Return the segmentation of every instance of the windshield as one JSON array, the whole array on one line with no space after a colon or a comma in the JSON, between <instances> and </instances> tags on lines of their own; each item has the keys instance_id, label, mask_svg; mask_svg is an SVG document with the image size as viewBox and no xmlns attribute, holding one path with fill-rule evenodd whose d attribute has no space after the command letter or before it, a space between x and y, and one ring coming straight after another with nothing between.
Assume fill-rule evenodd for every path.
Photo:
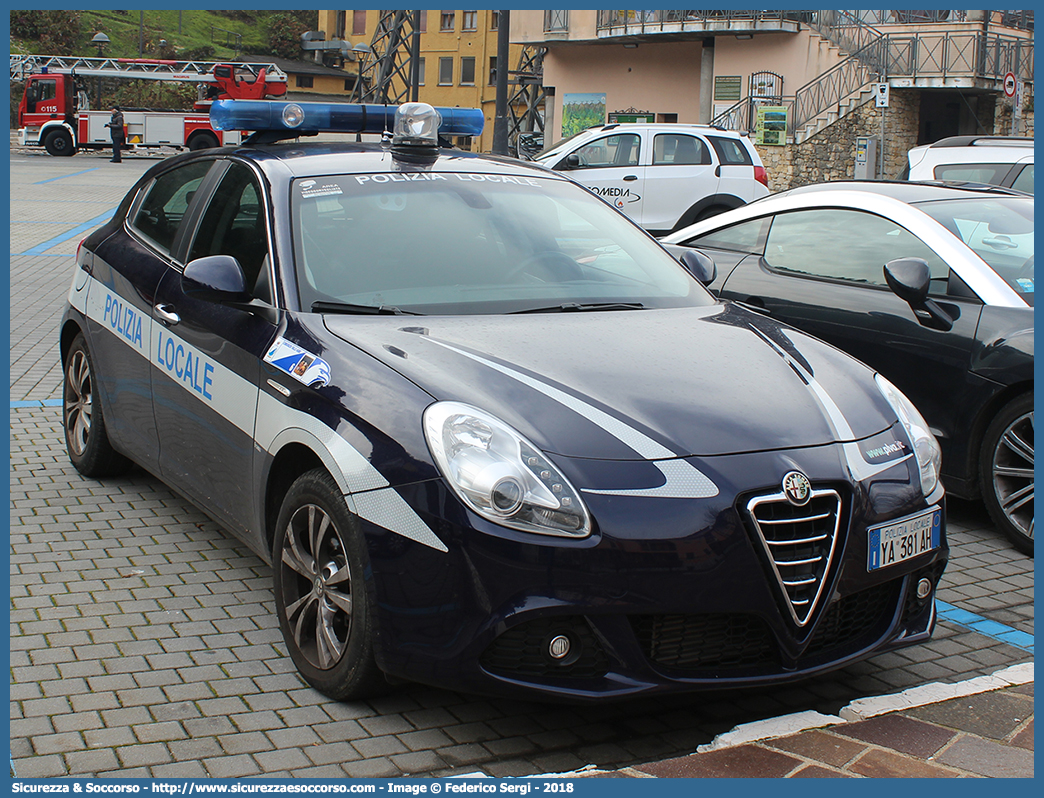
<instances>
[{"instance_id":1,"label":"windshield","mask_svg":"<svg viewBox=\"0 0 1044 798\"><path fill-rule=\"evenodd\" d=\"M710 305L716 300L649 236L583 188L563 180L499 175L418 172L414 173L334 176L295 181L292 193L292 217L298 287L303 308L336 312L331 303L413 313L463 315L560 309L613 310Z\"/></svg>"},{"instance_id":2,"label":"windshield","mask_svg":"<svg viewBox=\"0 0 1044 798\"><path fill-rule=\"evenodd\" d=\"M916 206L956 235L1032 306L1034 295L1034 242L1033 199L1020 197L978 197L974 199L941 201L920 203Z\"/></svg>"}]
</instances>

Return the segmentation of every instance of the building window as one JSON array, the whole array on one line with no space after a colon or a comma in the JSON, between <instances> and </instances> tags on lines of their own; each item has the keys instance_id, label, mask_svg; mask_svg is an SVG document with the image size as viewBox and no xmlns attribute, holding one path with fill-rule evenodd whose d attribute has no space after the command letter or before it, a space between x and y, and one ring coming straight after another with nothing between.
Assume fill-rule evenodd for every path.
<instances>
[{"instance_id":1,"label":"building window","mask_svg":"<svg viewBox=\"0 0 1044 798\"><path fill-rule=\"evenodd\" d=\"M489 59L489 85L493 87L496 83L496 73L497 57L492 55Z\"/></svg>"},{"instance_id":2,"label":"building window","mask_svg":"<svg viewBox=\"0 0 1044 798\"><path fill-rule=\"evenodd\" d=\"M568 10L544 10L544 28L545 32L564 32L568 31L569 25L569 14Z\"/></svg>"},{"instance_id":3,"label":"building window","mask_svg":"<svg viewBox=\"0 0 1044 798\"><path fill-rule=\"evenodd\" d=\"M344 79L344 92L350 92L354 90L356 79L352 78L353 79Z\"/></svg>"},{"instance_id":4,"label":"building window","mask_svg":"<svg viewBox=\"0 0 1044 798\"><path fill-rule=\"evenodd\" d=\"M427 32L427 26L428 10L421 10L419 15L420 19L420 25L419 29L421 33Z\"/></svg>"},{"instance_id":5,"label":"building window","mask_svg":"<svg viewBox=\"0 0 1044 798\"><path fill-rule=\"evenodd\" d=\"M457 146L462 150L467 151L471 151L472 147L472 137L468 136L457 137Z\"/></svg>"},{"instance_id":6,"label":"building window","mask_svg":"<svg viewBox=\"0 0 1044 798\"><path fill-rule=\"evenodd\" d=\"M346 21L347 11L337 11L335 25L334 38L339 38L343 39L346 33Z\"/></svg>"},{"instance_id":7,"label":"building window","mask_svg":"<svg viewBox=\"0 0 1044 798\"><path fill-rule=\"evenodd\" d=\"M366 34L366 10L353 10L353 21L352 34L357 36Z\"/></svg>"},{"instance_id":8,"label":"building window","mask_svg":"<svg viewBox=\"0 0 1044 798\"><path fill-rule=\"evenodd\" d=\"M422 57L418 59L418 85L422 86L425 85L425 58Z\"/></svg>"},{"instance_id":9,"label":"building window","mask_svg":"<svg viewBox=\"0 0 1044 798\"><path fill-rule=\"evenodd\" d=\"M499 11L491 11L490 31L495 31L499 29L500 15Z\"/></svg>"},{"instance_id":10,"label":"building window","mask_svg":"<svg viewBox=\"0 0 1044 798\"><path fill-rule=\"evenodd\" d=\"M461 66L460 85L475 85L476 58L472 57L461 57Z\"/></svg>"},{"instance_id":11,"label":"building window","mask_svg":"<svg viewBox=\"0 0 1044 798\"><path fill-rule=\"evenodd\" d=\"M299 88L313 88L313 76L309 75L295 75L295 85Z\"/></svg>"},{"instance_id":12,"label":"building window","mask_svg":"<svg viewBox=\"0 0 1044 798\"><path fill-rule=\"evenodd\" d=\"M452 85L453 61L452 57L441 57L439 60L439 70L438 85Z\"/></svg>"},{"instance_id":13,"label":"building window","mask_svg":"<svg viewBox=\"0 0 1044 798\"><path fill-rule=\"evenodd\" d=\"M453 31L455 27L455 11L450 11L442 10L440 18L440 31Z\"/></svg>"},{"instance_id":14,"label":"building window","mask_svg":"<svg viewBox=\"0 0 1044 798\"><path fill-rule=\"evenodd\" d=\"M477 30L477 11L462 11L462 31L473 31Z\"/></svg>"}]
</instances>

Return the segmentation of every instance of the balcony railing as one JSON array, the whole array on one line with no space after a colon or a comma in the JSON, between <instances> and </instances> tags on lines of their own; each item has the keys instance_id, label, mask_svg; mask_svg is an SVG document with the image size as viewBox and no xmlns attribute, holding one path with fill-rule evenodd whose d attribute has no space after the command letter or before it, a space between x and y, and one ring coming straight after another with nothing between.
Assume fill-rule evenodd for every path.
<instances>
[{"instance_id":1,"label":"balcony railing","mask_svg":"<svg viewBox=\"0 0 1044 798\"><path fill-rule=\"evenodd\" d=\"M597 26L599 32L610 32L614 34L632 34L665 32L673 32L691 25L692 30L710 23L719 24L794 21L805 21L818 12L812 11L778 10L690 10L669 9L665 10L602 10L598 11Z\"/></svg>"},{"instance_id":2,"label":"balcony railing","mask_svg":"<svg viewBox=\"0 0 1044 798\"><path fill-rule=\"evenodd\" d=\"M959 23L975 21L969 17L973 12L943 9L919 11L895 10L864 10L856 12L842 12L806 10L691 10L670 9L666 10L602 10L598 12L598 32L620 35L646 33L669 32L713 24L747 23L791 21L813 23L822 15L852 14L871 25ZM1032 31L1034 12L1030 10L991 12L990 25ZM545 30L561 30L546 27L546 15L566 12L545 12Z\"/></svg>"}]
</instances>

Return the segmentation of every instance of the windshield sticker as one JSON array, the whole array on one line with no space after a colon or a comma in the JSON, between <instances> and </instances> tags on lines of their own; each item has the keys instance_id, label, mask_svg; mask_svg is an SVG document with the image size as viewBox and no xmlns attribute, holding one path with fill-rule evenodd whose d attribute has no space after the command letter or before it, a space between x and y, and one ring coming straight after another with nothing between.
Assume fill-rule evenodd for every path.
<instances>
[{"instance_id":1,"label":"windshield sticker","mask_svg":"<svg viewBox=\"0 0 1044 798\"><path fill-rule=\"evenodd\" d=\"M304 384L314 388L321 387L329 383L330 377L330 368L325 360L280 337L274 343L265 356L264 361L270 364Z\"/></svg>"},{"instance_id":2,"label":"windshield sticker","mask_svg":"<svg viewBox=\"0 0 1044 798\"><path fill-rule=\"evenodd\" d=\"M1034 293L1034 282L1033 278L1017 278L1016 282L1023 293Z\"/></svg>"},{"instance_id":3,"label":"windshield sticker","mask_svg":"<svg viewBox=\"0 0 1044 798\"><path fill-rule=\"evenodd\" d=\"M302 198L317 197L331 195L339 195L344 193L339 185L335 183L329 183L320 185L314 180L306 180L299 184Z\"/></svg>"},{"instance_id":4,"label":"windshield sticker","mask_svg":"<svg viewBox=\"0 0 1044 798\"><path fill-rule=\"evenodd\" d=\"M446 181L451 177L464 182L481 182L511 184L541 188L541 183L531 178L506 175L453 173L448 175L424 172L410 172L408 173L396 173L365 175L355 175L354 177L358 184L373 183L397 183L423 181Z\"/></svg>"}]
</instances>

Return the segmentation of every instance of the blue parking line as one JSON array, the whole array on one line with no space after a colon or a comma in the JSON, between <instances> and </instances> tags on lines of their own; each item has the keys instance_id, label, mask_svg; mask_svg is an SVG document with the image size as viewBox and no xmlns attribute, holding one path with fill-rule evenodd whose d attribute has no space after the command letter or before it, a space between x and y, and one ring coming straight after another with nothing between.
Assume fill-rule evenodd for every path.
<instances>
[{"instance_id":1,"label":"blue parking line","mask_svg":"<svg viewBox=\"0 0 1044 798\"><path fill-rule=\"evenodd\" d=\"M1032 635L964 610L937 599L936 604L938 618L967 628L975 632L1034 654L1034 639Z\"/></svg>"},{"instance_id":2,"label":"blue parking line","mask_svg":"<svg viewBox=\"0 0 1044 798\"><path fill-rule=\"evenodd\" d=\"M10 408L14 409L29 408L52 407L62 407L62 399L52 399L50 400L19 400L10 402Z\"/></svg>"},{"instance_id":3,"label":"blue parking line","mask_svg":"<svg viewBox=\"0 0 1044 798\"><path fill-rule=\"evenodd\" d=\"M118 208L114 208L109 211L62 234L37 245L26 251L18 254L25 255L41 255L51 248L83 234L92 229L108 221L115 213Z\"/></svg>"},{"instance_id":4,"label":"blue parking line","mask_svg":"<svg viewBox=\"0 0 1044 798\"><path fill-rule=\"evenodd\" d=\"M39 185L70 177L81 175L95 170L99 167L94 167L79 172L47 179L41 181L37 181L34 185Z\"/></svg>"}]
</instances>

